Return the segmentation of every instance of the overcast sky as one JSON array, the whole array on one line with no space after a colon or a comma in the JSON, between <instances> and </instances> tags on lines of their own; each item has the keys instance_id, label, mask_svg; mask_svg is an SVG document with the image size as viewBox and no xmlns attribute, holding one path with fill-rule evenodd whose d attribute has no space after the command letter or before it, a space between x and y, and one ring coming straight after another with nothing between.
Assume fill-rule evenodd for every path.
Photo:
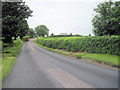
<instances>
[{"instance_id":1,"label":"overcast sky","mask_svg":"<svg viewBox=\"0 0 120 90\"><path fill-rule=\"evenodd\" d=\"M37 26L42 24L47 26L50 32L50 34L52 33L56 34L65 33L70 33L83 35L87 35L92 34L93 36L92 27L93 29L91 21L94 15L94 9L97 5L99 3L104 1L106 0L24 0L28 6L29 6L32 11L33 9L33 17L29 17L28 21L29 27L34 29Z\"/></svg>"}]
</instances>

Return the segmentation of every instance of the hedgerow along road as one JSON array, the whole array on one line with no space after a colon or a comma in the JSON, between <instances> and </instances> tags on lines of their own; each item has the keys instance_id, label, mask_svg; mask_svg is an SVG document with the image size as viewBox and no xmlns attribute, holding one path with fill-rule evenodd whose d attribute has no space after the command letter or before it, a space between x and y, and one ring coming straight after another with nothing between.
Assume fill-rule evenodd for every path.
<instances>
[{"instance_id":1,"label":"hedgerow along road","mask_svg":"<svg viewBox=\"0 0 120 90\"><path fill-rule=\"evenodd\" d=\"M36 45L32 40L29 41L24 43L20 52L11 70L7 76L3 79L3 88L118 88L118 70L102 66L96 64L90 63L84 61L71 58L52 52L44 49Z\"/></svg>"}]
</instances>

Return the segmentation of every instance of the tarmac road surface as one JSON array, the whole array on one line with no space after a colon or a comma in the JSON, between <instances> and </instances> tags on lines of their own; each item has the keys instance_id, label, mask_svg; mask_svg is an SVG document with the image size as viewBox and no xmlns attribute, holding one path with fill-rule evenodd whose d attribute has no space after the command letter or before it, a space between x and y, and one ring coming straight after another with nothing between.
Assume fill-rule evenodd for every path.
<instances>
[{"instance_id":1,"label":"tarmac road surface","mask_svg":"<svg viewBox=\"0 0 120 90\"><path fill-rule=\"evenodd\" d=\"M29 41L24 43L22 48L11 70L7 76L3 79L3 88L118 88L118 70L113 70L115 69L105 67L95 64L89 63L84 61L71 58L52 52L44 49L36 45L32 40Z\"/></svg>"}]
</instances>

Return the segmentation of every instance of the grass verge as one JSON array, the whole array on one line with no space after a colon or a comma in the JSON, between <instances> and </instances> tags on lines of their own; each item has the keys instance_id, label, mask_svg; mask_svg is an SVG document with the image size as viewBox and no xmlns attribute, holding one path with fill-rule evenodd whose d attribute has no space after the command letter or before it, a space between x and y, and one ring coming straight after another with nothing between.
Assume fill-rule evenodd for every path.
<instances>
[{"instance_id":1,"label":"grass verge","mask_svg":"<svg viewBox=\"0 0 120 90\"><path fill-rule=\"evenodd\" d=\"M114 55L102 54L96 54L86 53L84 54L75 54L74 56L77 58L81 58L92 59L90 60L98 63L99 63L108 65L114 67L119 67L118 62L118 56Z\"/></svg>"},{"instance_id":2,"label":"grass verge","mask_svg":"<svg viewBox=\"0 0 120 90\"><path fill-rule=\"evenodd\" d=\"M5 57L3 58L2 59L2 77L5 77L10 70L15 60L15 57Z\"/></svg>"},{"instance_id":3,"label":"grass verge","mask_svg":"<svg viewBox=\"0 0 120 90\"><path fill-rule=\"evenodd\" d=\"M54 52L68 56L83 60L91 62L93 62L97 63L102 64L113 67L118 69L120 66L118 59L119 56L115 55L101 54L88 53L82 52L68 52L64 50L61 50L49 48L41 45L35 41L34 42L34 43L41 47L50 51Z\"/></svg>"},{"instance_id":4,"label":"grass verge","mask_svg":"<svg viewBox=\"0 0 120 90\"><path fill-rule=\"evenodd\" d=\"M2 67L2 77L1 75L2 78L1 79L3 78L8 74L11 69L14 62L19 52L20 51L23 44L23 41L19 39L17 40L15 40L13 44L13 46L8 46L4 48L3 47L2 53L3 51L2 56L2 62L0 63L0 67ZM2 80L0 80L0 81L1 81Z\"/></svg>"}]
</instances>

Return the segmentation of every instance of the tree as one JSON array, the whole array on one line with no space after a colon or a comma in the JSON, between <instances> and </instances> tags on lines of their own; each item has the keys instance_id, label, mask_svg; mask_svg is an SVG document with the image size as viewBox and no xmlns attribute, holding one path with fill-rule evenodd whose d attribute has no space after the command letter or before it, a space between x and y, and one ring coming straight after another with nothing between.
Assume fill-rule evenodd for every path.
<instances>
[{"instance_id":1,"label":"tree","mask_svg":"<svg viewBox=\"0 0 120 90\"><path fill-rule=\"evenodd\" d=\"M16 33L16 29L18 29L18 24L17 26L18 20L19 19L13 16L7 16L2 19L3 23L2 28L2 37L4 37L3 42L8 43L12 43L12 38L15 34Z\"/></svg>"},{"instance_id":2,"label":"tree","mask_svg":"<svg viewBox=\"0 0 120 90\"><path fill-rule=\"evenodd\" d=\"M19 22L19 27L20 27L17 34L15 35L20 36L20 39L22 39L22 37L23 37L27 34L29 33L29 26L27 22L28 21L24 19Z\"/></svg>"},{"instance_id":3,"label":"tree","mask_svg":"<svg viewBox=\"0 0 120 90\"><path fill-rule=\"evenodd\" d=\"M91 34L88 35L91 36Z\"/></svg>"},{"instance_id":4,"label":"tree","mask_svg":"<svg viewBox=\"0 0 120 90\"><path fill-rule=\"evenodd\" d=\"M51 36L54 36L53 32L52 34L51 32Z\"/></svg>"},{"instance_id":5,"label":"tree","mask_svg":"<svg viewBox=\"0 0 120 90\"><path fill-rule=\"evenodd\" d=\"M70 33L70 36L72 36L72 33Z\"/></svg>"},{"instance_id":6,"label":"tree","mask_svg":"<svg viewBox=\"0 0 120 90\"><path fill-rule=\"evenodd\" d=\"M101 3L98 5L96 6L98 7L93 10L97 13L96 14L94 18L93 17L92 23L94 28L93 29L94 34L98 36L109 35L120 35L120 29L119 31L120 27L120 1L117 1L113 2L110 0L111 1Z\"/></svg>"},{"instance_id":7,"label":"tree","mask_svg":"<svg viewBox=\"0 0 120 90\"><path fill-rule=\"evenodd\" d=\"M49 29L44 25L40 25L35 28L35 29L38 36L43 36L43 38L46 34L48 37Z\"/></svg>"},{"instance_id":8,"label":"tree","mask_svg":"<svg viewBox=\"0 0 120 90\"><path fill-rule=\"evenodd\" d=\"M6 43L12 43L12 37L15 37L16 38L19 33L22 37L24 34L26 33L24 33L26 29L25 30L26 26L28 30L28 25L26 20L24 19L26 19L30 16L32 16L31 14L32 12L28 6L24 4L26 3L24 2L2 2L2 20L3 24L2 27L2 31L3 41Z\"/></svg>"},{"instance_id":9,"label":"tree","mask_svg":"<svg viewBox=\"0 0 120 90\"><path fill-rule=\"evenodd\" d=\"M29 34L31 38L33 38L35 34L34 30L31 28L29 30Z\"/></svg>"}]
</instances>

